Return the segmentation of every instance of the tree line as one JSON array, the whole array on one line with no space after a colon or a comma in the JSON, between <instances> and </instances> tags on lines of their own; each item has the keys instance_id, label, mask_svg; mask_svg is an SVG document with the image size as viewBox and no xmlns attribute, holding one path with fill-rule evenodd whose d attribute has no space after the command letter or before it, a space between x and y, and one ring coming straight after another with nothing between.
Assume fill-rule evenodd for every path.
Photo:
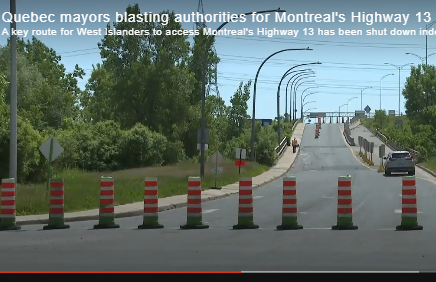
<instances>
[{"instance_id":1,"label":"tree line","mask_svg":"<svg viewBox=\"0 0 436 282\"><path fill-rule=\"evenodd\" d=\"M398 124L396 125L394 119L388 117L385 111L376 111L374 119L374 126L378 128L393 141L405 148L409 148L417 151L426 159L432 158L436 156L436 68L432 65L419 65L415 67L412 66L410 74L406 81L402 94L404 96L407 119L404 119L402 125Z\"/></svg>"},{"instance_id":2,"label":"tree line","mask_svg":"<svg viewBox=\"0 0 436 282\"><path fill-rule=\"evenodd\" d=\"M197 132L200 126L202 62L208 36L201 34L195 36L192 45L187 36L181 35L164 36L144 35L135 36L107 35L98 43L102 62L94 65L84 90L79 87L79 80L85 76L85 71L77 64L72 71L67 71L56 51L35 37L28 40L18 38L18 178L19 182L40 181L46 179L47 162L37 148L50 137L55 136L66 151L55 161L56 169L79 169L89 171L108 171L142 167L168 165L186 161L198 161ZM209 95L206 102L206 123L209 130L209 155L218 150L229 159L233 159L236 147L245 148L250 155L251 121L247 112L250 95L251 81L240 83L227 106L221 98ZM9 104L10 51L8 42L6 46L0 46L0 93L2 97L0 104L0 177L8 177L9 151ZM272 165L276 158L274 148L277 144L276 126L262 127L257 123L256 136L256 156L259 163ZM175 12L164 11L160 14L169 14L168 25L151 22L123 22L108 24L106 28L127 29L144 29L171 30L182 29L181 24L175 21ZM211 65L219 62L219 57L212 50L208 55L208 66L206 77L212 79ZM139 5L127 6L127 14L141 14ZM289 132L290 124L283 124L282 132Z\"/></svg>"}]
</instances>

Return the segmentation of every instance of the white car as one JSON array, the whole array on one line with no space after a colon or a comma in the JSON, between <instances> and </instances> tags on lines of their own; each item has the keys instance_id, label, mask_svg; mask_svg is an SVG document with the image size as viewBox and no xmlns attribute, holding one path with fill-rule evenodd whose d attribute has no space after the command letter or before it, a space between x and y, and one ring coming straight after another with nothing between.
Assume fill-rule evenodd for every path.
<instances>
[{"instance_id":1,"label":"white car","mask_svg":"<svg viewBox=\"0 0 436 282\"><path fill-rule=\"evenodd\" d=\"M385 161L385 175L391 175L392 172L407 172L409 176L410 175L415 175L415 162L413 156L410 152L406 151L394 151L389 153L387 157L384 157Z\"/></svg>"}]
</instances>

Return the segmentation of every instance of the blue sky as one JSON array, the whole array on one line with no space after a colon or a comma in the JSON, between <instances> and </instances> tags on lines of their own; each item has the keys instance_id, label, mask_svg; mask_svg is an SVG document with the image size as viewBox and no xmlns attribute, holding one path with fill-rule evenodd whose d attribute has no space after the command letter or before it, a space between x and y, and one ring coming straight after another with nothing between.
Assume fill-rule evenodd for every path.
<instances>
[{"instance_id":1,"label":"blue sky","mask_svg":"<svg viewBox=\"0 0 436 282\"><path fill-rule=\"evenodd\" d=\"M212 14L221 12L240 13L281 8L292 14L307 13L330 14L336 12L344 14L348 21L341 23L276 23L272 14L268 23L254 23L249 20L244 23L230 23L225 27L236 30L247 28L255 31L259 28L290 30L300 30L297 37L280 35L271 37L257 35L249 36L217 36L216 49L221 59L218 69L219 75L218 82L220 95L227 103L241 81L247 81L254 78L259 65L269 55L282 49L311 47L314 51L297 51L281 53L268 61L261 71L258 84L256 114L257 118L272 118L276 116L276 98L277 86L283 73L293 66L299 64L319 61L323 65L310 67L316 72L315 81L319 89L308 89L306 93L314 91L319 92L306 98L306 102L312 102L306 108L316 108L317 112L338 111L339 106L344 104L353 97L359 97L349 102L349 112L361 109L360 93L362 88L373 87L364 91L363 98L363 107L369 105L373 110L379 108L380 79L386 74L394 74L383 79L382 109L398 111L398 70L384 63L391 63L397 65L412 63L416 65L422 63L417 57L404 54L408 52L425 57L425 36L388 36L317 35L318 29L324 30L353 29L366 31L373 28L379 30L386 29L414 30L425 29L426 22L419 23L415 14L434 11L435 3L431 1L416 0L412 2L401 0L395 1L395 5L372 0L364 1L327 1L315 0L308 2L302 2L280 0L260 1L221 1L203 0L205 13ZM136 3L124 0L110 1L93 0L59 1L48 0L40 2L29 0L17 0L17 13L56 14L56 23L17 23L17 29L74 29L82 27L93 29L104 28L106 23L59 23L59 13L97 14L110 14L113 20L116 12L124 12L127 5ZM87 79L93 64L101 62L97 45L102 36L37 36L45 43L56 50L62 57L62 61L68 70L72 70L77 63L88 72ZM161 1L139 1L141 11L157 13L167 9L180 14L197 12L198 0L163 0ZM399 14L410 14L407 25L400 23L376 23L370 26L365 23L351 22L351 12ZM436 52L436 36L428 36L428 55ZM405 67L401 73L401 86L403 86L411 68ZM281 115L285 109L285 79L281 94ZM0 11L9 11L9 1L1 1ZM303 28L314 28L315 35L304 35ZM193 23L183 23L184 29L194 29ZM9 24L0 20L0 29L9 28ZM436 61L436 55L428 58L429 65ZM221 23L207 23L208 27L215 28ZM5 44L7 36L1 35L0 44ZM404 101L401 95L401 111L404 111ZM299 108L299 97L304 85L299 88L298 103ZM86 84L86 80L81 82L82 87ZM347 111L345 106L340 111ZM251 100L249 110L251 114ZM308 83L306 87L313 86Z\"/></svg>"}]
</instances>

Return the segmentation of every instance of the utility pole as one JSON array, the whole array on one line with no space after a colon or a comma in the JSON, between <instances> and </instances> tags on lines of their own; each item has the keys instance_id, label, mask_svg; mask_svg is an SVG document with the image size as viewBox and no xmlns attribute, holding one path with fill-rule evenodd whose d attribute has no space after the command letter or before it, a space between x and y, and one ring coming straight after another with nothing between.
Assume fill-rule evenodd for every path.
<instances>
[{"instance_id":1,"label":"utility pole","mask_svg":"<svg viewBox=\"0 0 436 282\"><path fill-rule=\"evenodd\" d=\"M10 0L10 13L14 16L10 25L11 32L10 43L10 109L10 144L9 167L9 177L14 178L17 182L17 37L13 31L16 30L16 24L15 20L16 10L16 0Z\"/></svg>"}]
</instances>

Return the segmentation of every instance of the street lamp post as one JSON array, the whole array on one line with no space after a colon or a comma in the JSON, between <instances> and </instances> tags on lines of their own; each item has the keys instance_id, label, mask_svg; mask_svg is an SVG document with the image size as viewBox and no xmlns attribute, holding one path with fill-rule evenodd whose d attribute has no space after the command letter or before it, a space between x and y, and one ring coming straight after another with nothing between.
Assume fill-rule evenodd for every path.
<instances>
[{"instance_id":1,"label":"street lamp post","mask_svg":"<svg viewBox=\"0 0 436 282\"><path fill-rule=\"evenodd\" d=\"M316 92L312 92L305 95L304 95L302 103L303 102L304 104L304 102L306 98L306 97L316 94L320 93L317 91ZM303 92L304 94L304 91L308 90L308 89L313 87L310 87L306 88Z\"/></svg>"},{"instance_id":2,"label":"street lamp post","mask_svg":"<svg viewBox=\"0 0 436 282\"><path fill-rule=\"evenodd\" d=\"M347 115L349 113L349 109L348 108L349 102L353 100L358 98L359 97L354 97L347 100Z\"/></svg>"},{"instance_id":3,"label":"street lamp post","mask_svg":"<svg viewBox=\"0 0 436 282\"><path fill-rule=\"evenodd\" d=\"M301 115L301 119L303 119L303 109L304 105L303 104L306 97L311 95L314 94L319 93L317 92L306 95L303 99L303 96L305 92L306 91L310 89L317 88L319 87L317 86L312 86L314 87L309 87L303 90L300 97L300 102L301 110L300 108Z\"/></svg>"},{"instance_id":4,"label":"street lamp post","mask_svg":"<svg viewBox=\"0 0 436 282\"><path fill-rule=\"evenodd\" d=\"M13 16L12 22L10 24L11 33L10 40L10 60L11 64L10 67L10 145L9 168L9 176L17 181L17 35L14 36L17 24L15 20L16 10L16 0L10 0L10 12Z\"/></svg>"},{"instance_id":5,"label":"street lamp post","mask_svg":"<svg viewBox=\"0 0 436 282\"><path fill-rule=\"evenodd\" d=\"M293 105L294 106L290 108L293 108L292 115L293 120L296 120L295 111L296 113L296 102L295 100L296 98L294 94L294 84L299 78L306 77L314 77L310 75L316 74L313 71L311 72L300 73L291 77L289 81L293 80L292 81L290 88L290 95L293 96L293 101L292 99Z\"/></svg>"},{"instance_id":6,"label":"street lamp post","mask_svg":"<svg viewBox=\"0 0 436 282\"><path fill-rule=\"evenodd\" d=\"M339 107L339 113L338 114L340 120L341 115L340 117L341 109L342 107L347 105L348 104L344 104L340 106Z\"/></svg>"},{"instance_id":7,"label":"street lamp post","mask_svg":"<svg viewBox=\"0 0 436 282\"><path fill-rule=\"evenodd\" d=\"M205 166L205 146L206 118L205 110L206 98L206 82L207 62L209 51L211 46L214 41L215 35L211 35L209 40L206 41L206 47L204 53L203 63L202 68L202 97L201 114L200 147L200 176L204 178ZM255 14L274 13L272 12L280 13L287 12L279 8L275 10L270 10L254 12L245 13L244 16ZM214 34L218 34L218 31L222 29L226 25L230 22L226 21L219 26ZM16 1L11 0L11 4ZM242 15L236 16L238 17Z\"/></svg>"},{"instance_id":8,"label":"street lamp post","mask_svg":"<svg viewBox=\"0 0 436 282\"><path fill-rule=\"evenodd\" d=\"M408 53L410 52L406 53L406 55L412 55L416 57L421 60L422 65L426 64L424 65L426 66L427 64L427 58L432 57L430 56L436 55L436 53L433 53L428 55L424 57L418 55L414 53ZM424 70L425 72L425 67Z\"/></svg>"},{"instance_id":9,"label":"street lamp post","mask_svg":"<svg viewBox=\"0 0 436 282\"><path fill-rule=\"evenodd\" d=\"M295 114L295 118L296 120L297 106L296 97L298 89L300 86L306 83L313 83L316 81L312 80L308 81L304 81L300 83L299 82L304 79L309 78L313 78L316 76L308 76L306 77L302 77L297 80L294 86L294 99L295 111L294 109Z\"/></svg>"},{"instance_id":10,"label":"street lamp post","mask_svg":"<svg viewBox=\"0 0 436 282\"><path fill-rule=\"evenodd\" d=\"M297 74L293 76L288 80L285 91L286 93L286 103L287 103L288 93L288 89L290 82L292 79L292 78L296 76ZM300 70L299 69L298 74L305 73L310 73L314 74L314 72L310 69L303 69L305 70ZM292 97L290 92L289 97L289 109L292 114ZM287 105L286 106L286 112L287 110ZM290 118L291 119L292 119L291 115Z\"/></svg>"},{"instance_id":11,"label":"street lamp post","mask_svg":"<svg viewBox=\"0 0 436 282\"><path fill-rule=\"evenodd\" d=\"M431 28L435 23L436 25L436 21L434 21L426 25L426 46L425 50L426 49L425 63L426 67L428 64L427 60L429 56L427 55L428 53L428 37L427 33L429 28Z\"/></svg>"},{"instance_id":12,"label":"street lamp post","mask_svg":"<svg viewBox=\"0 0 436 282\"><path fill-rule=\"evenodd\" d=\"M398 69L399 75L398 85L399 89L398 88L399 93L399 97L398 114L400 114L401 110L401 70L405 67L410 65L414 65L414 63L410 63L403 65L399 66L389 63L385 63L386 65L390 65Z\"/></svg>"},{"instance_id":13,"label":"street lamp post","mask_svg":"<svg viewBox=\"0 0 436 282\"><path fill-rule=\"evenodd\" d=\"M361 89L361 112L363 109L363 92L368 89L372 89L372 87L368 87Z\"/></svg>"},{"instance_id":14,"label":"street lamp post","mask_svg":"<svg viewBox=\"0 0 436 282\"><path fill-rule=\"evenodd\" d=\"M313 108L308 109L304 112L303 117L307 112L318 109L315 107ZM303 122L303 121L302 120L302 122Z\"/></svg>"},{"instance_id":15,"label":"street lamp post","mask_svg":"<svg viewBox=\"0 0 436 282\"><path fill-rule=\"evenodd\" d=\"M380 83L380 95L379 93L380 98L379 96L380 101L380 105L379 109L381 110L382 108L382 80L387 77L389 76L393 76L394 75L392 72L391 74L387 74L382 77L381 76Z\"/></svg>"}]
</instances>

